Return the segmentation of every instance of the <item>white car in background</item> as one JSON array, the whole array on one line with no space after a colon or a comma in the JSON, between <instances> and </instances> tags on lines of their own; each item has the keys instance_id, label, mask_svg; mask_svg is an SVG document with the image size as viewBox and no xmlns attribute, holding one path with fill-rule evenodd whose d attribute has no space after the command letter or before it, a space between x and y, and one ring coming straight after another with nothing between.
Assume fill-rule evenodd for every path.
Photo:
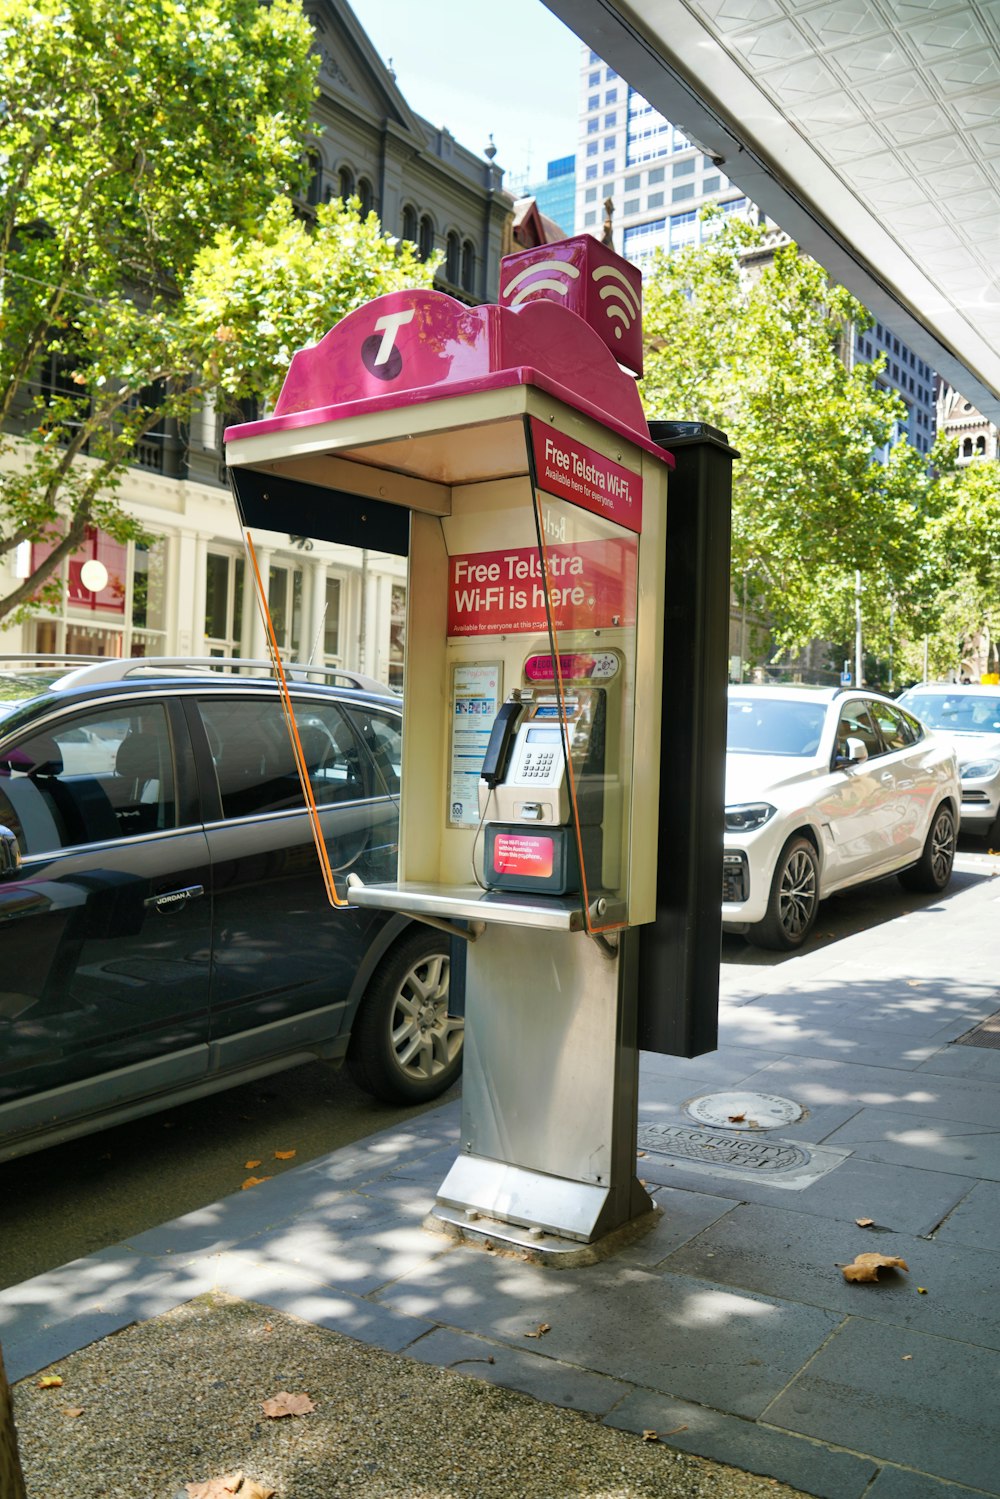
<instances>
[{"instance_id":1,"label":"white car in background","mask_svg":"<svg viewBox=\"0 0 1000 1499\"><path fill-rule=\"evenodd\" d=\"M836 891L894 872L908 889L932 893L945 889L952 874L962 788L953 749L910 713L882 695L857 689L766 686L729 688L722 917L725 930L741 932L755 945L784 951L800 947L815 923L820 901Z\"/></svg>"},{"instance_id":2,"label":"white car in background","mask_svg":"<svg viewBox=\"0 0 1000 1499\"><path fill-rule=\"evenodd\" d=\"M961 782L960 820L962 831L988 837L993 844L1000 843L1000 687L981 684L923 684L901 693L899 703L952 744L958 760Z\"/></svg>"}]
</instances>

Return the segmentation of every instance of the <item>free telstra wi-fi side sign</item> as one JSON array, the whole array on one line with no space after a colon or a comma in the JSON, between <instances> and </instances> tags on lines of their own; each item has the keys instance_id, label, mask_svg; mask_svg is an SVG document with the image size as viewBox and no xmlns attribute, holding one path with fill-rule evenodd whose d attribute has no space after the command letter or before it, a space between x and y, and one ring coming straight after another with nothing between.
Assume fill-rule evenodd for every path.
<instances>
[{"instance_id":1,"label":"free telstra wi-fi side sign","mask_svg":"<svg viewBox=\"0 0 1000 1499\"><path fill-rule=\"evenodd\" d=\"M642 375L642 280L640 270L590 235L581 235L505 257L501 263L499 305L514 310L538 299L553 300L579 315L606 344L618 363L637 376Z\"/></svg>"}]
</instances>

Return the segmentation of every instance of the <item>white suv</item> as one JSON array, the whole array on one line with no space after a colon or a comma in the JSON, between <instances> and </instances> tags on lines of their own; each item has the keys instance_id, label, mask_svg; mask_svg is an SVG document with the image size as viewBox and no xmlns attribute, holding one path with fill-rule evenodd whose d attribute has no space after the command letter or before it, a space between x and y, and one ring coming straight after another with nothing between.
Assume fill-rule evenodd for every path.
<instances>
[{"instance_id":1,"label":"white suv","mask_svg":"<svg viewBox=\"0 0 1000 1499\"><path fill-rule=\"evenodd\" d=\"M983 684L917 685L902 694L898 701L953 745L958 761L961 779L961 825L964 832L985 836L992 841L1000 842L1000 687Z\"/></svg>"},{"instance_id":2,"label":"white suv","mask_svg":"<svg viewBox=\"0 0 1000 1499\"><path fill-rule=\"evenodd\" d=\"M723 929L742 932L754 945L784 950L800 947L813 927L820 901L836 890L895 872L907 888L934 893L945 888L951 876L962 791L954 751L911 714L880 694L850 689L734 686L729 689L723 902Z\"/></svg>"}]
</instances>

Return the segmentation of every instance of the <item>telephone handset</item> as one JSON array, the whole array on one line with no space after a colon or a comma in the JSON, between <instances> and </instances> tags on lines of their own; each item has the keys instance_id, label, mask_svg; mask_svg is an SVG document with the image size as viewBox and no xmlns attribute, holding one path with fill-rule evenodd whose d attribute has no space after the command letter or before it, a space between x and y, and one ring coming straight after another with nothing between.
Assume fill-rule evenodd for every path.
<instances>
[{"instance_id":1,"label":"telephone handset","mask_svg":"<svg viewBox=\"0 0 1000 1499\"><path fill-rule=\"evenodd\" d=\"M505 778L518 727L527 705L521 701L519 692L515 692L501 707L494 722L481 771L481 776L491 790Z\"/></svg>"}]
</instances>

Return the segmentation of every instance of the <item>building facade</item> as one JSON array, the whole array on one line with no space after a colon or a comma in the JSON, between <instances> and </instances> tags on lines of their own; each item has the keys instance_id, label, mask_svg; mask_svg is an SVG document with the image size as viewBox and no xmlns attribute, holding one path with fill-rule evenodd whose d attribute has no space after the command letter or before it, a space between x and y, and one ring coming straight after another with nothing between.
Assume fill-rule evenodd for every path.
<instances>
[{"instance_id":1,"label":"building facade","mask_svg":"<svg viewBox=\"0 0 1000 1499\"><path fill-rule=\"evenodd\" d=\"M121 543L96 530L62 567L62 599L57 613L37 610L21 623L0 625L0 654L46 652L77 654L267 657L263 630L224 465L223 430L236 416L208 408L197 414L189 431L150 432L139 446L119 495L123 508L140 520L150 544ZM509 244L513 207L491 149L478 156L411 110L345 0L305 0L321 65L310 148L311 182L302 210L331 197L359 196L363 210L374 209L387 233L410 239L425 258L438 249L445 257L434 285L469 304L496 300L500 258ZM360 671L393 685L401 684L406 559L283 534L253 533L279 644L285 657ZM41 550L24 546L6 565L6 588L32 572ZM59 370L46 367L38 371L36 394L59 391Z\"/></svg>"}]
</instances>

